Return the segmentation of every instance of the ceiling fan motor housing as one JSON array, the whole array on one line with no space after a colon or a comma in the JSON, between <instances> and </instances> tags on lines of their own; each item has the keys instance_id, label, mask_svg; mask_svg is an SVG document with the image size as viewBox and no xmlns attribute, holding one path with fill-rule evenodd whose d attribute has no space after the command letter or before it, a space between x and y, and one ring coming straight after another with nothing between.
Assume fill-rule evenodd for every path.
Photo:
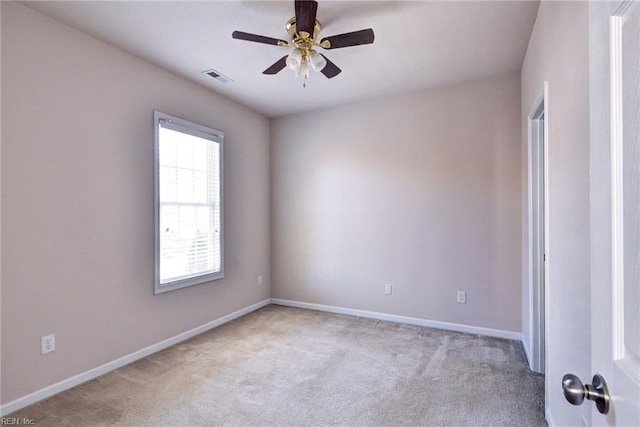
<instances>
[{"instance_id":1,"label":"ceiling fan motor housing","mask_svg":"<svg viewBox=\"0 0 640 427\"><path fill-rule=\"evenodd\" d=\"M285 28L291 40L292 44L299 48L305 48L309 49L313 47L315 41L322 27L319 21L315 20L314 31L312 35L304 31L298 32L296 25L296 20L295 15L286 22Z\"/></svg>"}]
</instances>

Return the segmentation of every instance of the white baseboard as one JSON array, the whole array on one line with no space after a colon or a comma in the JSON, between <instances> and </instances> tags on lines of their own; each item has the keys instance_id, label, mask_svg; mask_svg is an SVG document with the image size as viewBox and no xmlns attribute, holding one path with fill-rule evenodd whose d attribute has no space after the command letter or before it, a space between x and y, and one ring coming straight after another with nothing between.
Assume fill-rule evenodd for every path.
<instances>
[{"instance_id":1,"label":"white baseboard","mask_svg":"<svg viewBox=\"0 0 640 427\"><path fill-rule=\"evenodd\" d=\"M71 377L32 393L12 401L0 407L0 416L4 416L78 385L96 378L107 373L188 339L266 306L271 303L271 299L267 299L229 314L180 334L124 356L100 366Z\"/></svg>"},{"instance_id":2,"label":"white baseboard","mask_svg":"<svg viewBox=\"0 0 640 427\"><path fill-rule=\"evenodd\" d=\"M556 425L551 414L549 407L546 407L545 410L545 420L546 420L549 427L553 427Z\"/></svg>"},{"instance_id":3,"label":"white baseboard","mask_svg":"<svg viewBox=\"0 0 640 427\"><path fill-rule=\"evenodd\" d=\"M529 369L533 371L532 359L530 353L527 342L523 335L521 341L525 355L525 356Z\"/></svg>"},{"instance_id":4,"label":"white baseboard","mask_svg":"<svg viewBox=\"0 0 640 427\"><path fill-rule=\"evenodd\" d=\"M273 298L271 300L272 304L335 313L388 321L447 330L515 340L522 341L522 337L521 333L467 325L423 319L390 314L360 310L341 307L324 305Z\"/></svg>"},{"instance_id":5,"label":"white baseboard","mask_svg":"<svg viewBox=\"0 0 640 427\"><path fill-rule=\"evenodd\" d=\"M272 304L315 310L407 324L488 336L522 341L521 333L438 321L339 307L273 298L265 300L229 314L180 334L79 374L12 401L0 407L0 416L5 416L18 410L112 371L202 333L266 306ZM546 414L548 425L553 426L550 414L547 409Z\"/></svg>"}]
</instances>

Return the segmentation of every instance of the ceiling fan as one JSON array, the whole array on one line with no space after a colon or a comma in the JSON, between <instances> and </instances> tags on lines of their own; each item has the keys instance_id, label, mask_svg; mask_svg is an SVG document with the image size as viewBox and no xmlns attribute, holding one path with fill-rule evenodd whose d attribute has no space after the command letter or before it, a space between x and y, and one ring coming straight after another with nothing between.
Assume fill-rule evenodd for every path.
<instances>
[{"instance_id":1,"label":"ceiling fan","mask_svg":"<svg viewBox=\"0 0 640 427\"><path fill-rule=\"evenodd\" d=\"M306 80L309 75L309 68L320 72L329 79L338 75L342 70L322 54L317 52L314 48L319 47L323 49L334 49L367 44L372 44L374 40L374 33L371 28L322 38L318 43L318 35L321 30L321 25L316 19L318 2L310 0L294 0L295 16L288 20L285 27L291 41L289 41L238 31L232 32L232 38L284 47L294 47L293 51L281 58L263 72L263 74L274 75L286 67L294 71L296 76L305 78L302 86L306 87Z\"/></svg>"}]
</instances>

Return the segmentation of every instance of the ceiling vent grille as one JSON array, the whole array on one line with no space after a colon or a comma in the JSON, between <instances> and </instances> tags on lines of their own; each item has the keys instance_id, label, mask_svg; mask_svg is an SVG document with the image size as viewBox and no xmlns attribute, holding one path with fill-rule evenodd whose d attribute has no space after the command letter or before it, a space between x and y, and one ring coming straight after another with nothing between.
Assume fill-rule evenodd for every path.
<instances>
[{"instance_id":1,"label":"ceiling vent grille","mask_svg":"<svg viewBox=\"0 0 640 427\"><path fill-rule=\"evenodd\" d=\"M227 83L232 82L234 81L230 78L224 75L218 71L214 69L210 69L202 72L207 75L222 83Z\"/></svg>"}]
</instances>

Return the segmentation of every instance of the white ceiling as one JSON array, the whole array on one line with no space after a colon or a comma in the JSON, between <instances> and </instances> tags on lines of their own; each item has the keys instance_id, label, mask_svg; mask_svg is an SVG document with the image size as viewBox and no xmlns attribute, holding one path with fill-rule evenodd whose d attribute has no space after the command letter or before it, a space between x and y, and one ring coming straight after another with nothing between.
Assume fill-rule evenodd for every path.
<instances>
[{"instance_id":1,"label":"white ceiling","mask_svg":"<svg viewBox=\"0 0 640 427\"><path fill-rule=\"evenodd\" d=\"M231 32L238 30L287 40L284 24L294 13L293 1L237 1L187 1L167 2L143 1L29 2L25 4L60 21L211 89L270 117L278 116L478 79L520 70L538 9L538 1L485 1L471 2L449 1L341 1L319 0L317 19L322 25L321 37L368 28L375 30L375 44L325 51L325 55L344 71L330 81L319 73L312 72L306 88L302 88L302 81L286 68L274 76L263 75L262 71L287 53L291 49L231 39ZM223 84L200 72L213 68L233 79L233 83Z\"/></svg>"}]
</instances>

